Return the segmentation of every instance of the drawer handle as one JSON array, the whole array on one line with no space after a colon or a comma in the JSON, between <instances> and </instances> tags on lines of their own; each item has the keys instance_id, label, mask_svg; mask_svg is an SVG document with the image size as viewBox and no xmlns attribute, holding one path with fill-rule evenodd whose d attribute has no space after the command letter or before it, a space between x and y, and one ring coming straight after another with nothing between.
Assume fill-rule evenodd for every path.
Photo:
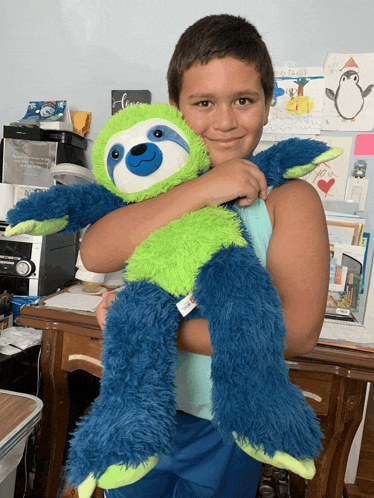
<instances>
[{"instance_id":1,"label":"drawer handle","mask_svg":"<svg viewBox=\"0 0 374 498\"><path fill-rule=\"evenodd\" d=\"M82 360L96 365L100 367L102 367L102 364L100 360L90 357L86 355L76 354L72 354L74 355L69 355L69 361L76 360Z\"/></svg>"},{"instance_id":2,"label":"drawer handle","mask_svg":"<svg viewBox=\"0 0 374 498\"><path fill-rule=\"evenodd\" d=\"M319 403L323 400L322 399L320 396L310 392L306 391L302 391L304 397L307 397L312 399Z\"/></svg>"}]
</instances>

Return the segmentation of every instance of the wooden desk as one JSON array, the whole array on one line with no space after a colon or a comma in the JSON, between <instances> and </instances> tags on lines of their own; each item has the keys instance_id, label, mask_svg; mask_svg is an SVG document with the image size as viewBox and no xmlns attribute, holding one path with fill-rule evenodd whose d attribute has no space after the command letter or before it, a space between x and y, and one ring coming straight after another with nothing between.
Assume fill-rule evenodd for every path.
<instances>
[{"instance_id":1,"label":"wooden desk","mask_svg":"<svg viewBox=\"0 0 374 498\"><path fill-rule=\"evenodd\" d=\"M345 470L352 442L362 418L367 382L374 382L374 354L361 351L328 346L318 345L313 352L290 362L290 379L304 391L306 399L320 419L322 430L325 436L323 443L324 450L316 461L317 474L313 480L306 482L295 475L291 475L291 488L297 490L294 496L301 497L308 493L308 498L341 498L343 493ZM38 471L34 486L34 496L41 498L55 498L66 438L69 410L69 397L67 373L79 369L84 370L97 377L101 377L101 365L100 361L101 349L101 331L93 313L71 312L45 307L43 301L37 306L24 306L18 324L43 329L41 363L44 379L44 408L42 420L40 444L38 456Z\"/></svg>"}]
</instances>

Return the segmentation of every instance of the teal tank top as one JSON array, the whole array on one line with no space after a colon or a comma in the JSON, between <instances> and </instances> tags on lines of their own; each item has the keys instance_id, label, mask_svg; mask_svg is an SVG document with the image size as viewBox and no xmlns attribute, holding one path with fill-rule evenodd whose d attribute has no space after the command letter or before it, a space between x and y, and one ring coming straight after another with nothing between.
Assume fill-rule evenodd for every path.
<instances>
[{"instance_id":1,"label":"teal tank top","mask_svg":"<svg viewBox=\"0 0 374 498\"><path fill-rule=\"evenodd\" d=\"M175 378L177 409L204 419L211 420L212 416L211 410L212 406L211 399L211 393L212 383L210 378L211 368L211 357L186 352L178 350L178 364ZM266 258L267 250L272 233L272 227L265 203L262 199L259 198L250 206L239 208L239 213L250 235L255 252L264 268L266 266ZM268 187L267 192L271 191L272 187Z\"/></svg>"}]
</instances>

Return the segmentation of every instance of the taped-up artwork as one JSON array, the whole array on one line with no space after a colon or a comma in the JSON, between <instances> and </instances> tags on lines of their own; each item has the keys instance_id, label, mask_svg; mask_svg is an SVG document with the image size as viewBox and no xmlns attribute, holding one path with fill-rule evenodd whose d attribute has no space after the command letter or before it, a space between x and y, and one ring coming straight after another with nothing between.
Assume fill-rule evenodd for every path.
<instances>
[{"instance_id":1,"label":"taped-up artwork","mask_svg":"<svg viewBox=\"0 0 374 498\"><path fill-rule=\"evenodd\" d=\"M324 73L326 86L322 129L327 130L352 131L371 131L374 127L374 53L367 54L328 54L325 60L324 69Z\"/></svg>"},{"instance_id":2,"label":"taped-up artwork","mask_svg":"<svg viewBox=\"0 0 374 498\"><path fill-rule=\"evenodd\" d=\"M318 137L318 139L326 143L331 147L338 147L343 150L343 154L328 162L319 164L315 170L302 178L312 184L319 194L322 201L344 201L346 189L348 172L352 145L352 137Z\"/></svg>"},{"instance_id":3,"label":"taped-up artwork","mask_svg":"<svg viewBox=\"0 0 374 498\"><path fill-rule=\"evenodd\" d=\"M323 111L324 87L323 68L292 68L284 67L282 68L275 68L275 81L273 99L270 107L269 122L264 129L264 134L305 134L312 135L319 134L321 129Z\"/></svg>"}]
</instances>

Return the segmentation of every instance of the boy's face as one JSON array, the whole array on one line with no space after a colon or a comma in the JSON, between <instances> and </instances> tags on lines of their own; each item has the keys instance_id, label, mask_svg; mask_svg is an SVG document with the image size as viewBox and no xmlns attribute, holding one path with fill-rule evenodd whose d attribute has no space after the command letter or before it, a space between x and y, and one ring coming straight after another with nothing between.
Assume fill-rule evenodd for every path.
<instances>
[{"instance_id":1,"label":"boy's face","mask_svg":"<svg viewBox=\"0 0 374 498\"><path fill-rule=\"evenodd\" d=\"M259 75L254 66L234 58L227 57L219 59L214 59L207 64L195 64L184 73L180 94L179 107L187 123L204 141L208 149L212 167L231 159L241 159L249 157L257 146L262 134L263 126L267 123L271 99L265 102L264 92ZM170 104L177 106L171 99Z\"/></svg>"}]
</instances>

